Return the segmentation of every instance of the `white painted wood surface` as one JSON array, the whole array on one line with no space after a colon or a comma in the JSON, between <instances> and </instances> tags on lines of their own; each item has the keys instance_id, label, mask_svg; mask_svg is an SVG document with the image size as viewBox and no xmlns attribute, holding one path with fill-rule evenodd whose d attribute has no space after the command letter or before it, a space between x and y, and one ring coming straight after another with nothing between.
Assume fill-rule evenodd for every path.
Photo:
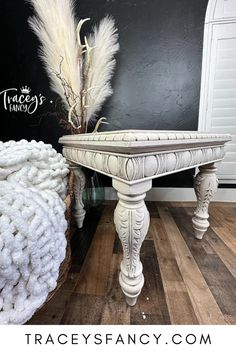
<instances>
[{"instance_id":1,"label":"white painted wood surface","mask_svg":"<svg viewBox=\"0 0 236 354\"><path fill-rule=\"evenodd\" d=\"M228 133L232 134L232 141L227 146L225 159L219 168L218 175L220 182L225 183L236 183L236 0L209 0L205 21L203 54L201 88L199 118L199 130L220 133Z\"/></svg>"},{"instance_id":2,"label":"white painted wood surface","mask_svg":"<svg viewBox=\"0 0 236 354\"><path fill-rule=\"evenodd\" d=\"M214 1L209 1L208 9L209 8L207 15L206 20L207 21L221 21L230 20L236 18L236 1L234 0L212 0Z\"/></svg>"},{"instance_id":3,"label":"white painted wood surface","mask_svg":"<svg viewBox=\"0 0 236 354\"><path fill-rule=\"evenodd\" d=\"M197 200L197 207L194 213L193 219L192 219L195 236L198 239L202 239L209 226L209 222L208 220L209 216L208 211L209 204L217 190L218 186L218 180L216 174L217 169L214 163L206 166L200 166L200 170L195 178L194 185L194 189L196 194Z\"/></svg>"},{"instance_id":4,"label":"white painted wood surface","mask_svg":"<svg viewBox=\"0 0 236 354\"><path fill-rule=\"evenodd\" d=\"M81 167L75 165L71 165L70 168L74 173L74 194L75 196L74 215L77 226L79 229L83 227L83 224L86 213L84 208L83 199L83 193L85 186L86 180L85 175Z\"/></svg>"},{"instance_id":5,"label":"white painted wood surface","mask_svg":"<svg viewBox=\"0 0 236 354\"><path fill-rule=\"evenodd\" d=\"M208 205L217 187L216 169L214 164L221 161L224 156L224 144L232 139L229 134L217 134L192 132L148 131L128 130L126 131L108 132L63 136L59 141L63 146L63 154L70 163L90 168L111 177L113 181L113 187L117 190L118 202L115 212L114 219L117 232L122 243L124 256L121 265L121 271L119 279L121 287L126 297L127 303L131 306L135 305L138 296L143 286L144 280L140 258L140 249L149 227L149 214L144 201L146 194L152 187L152 179L201 165L200 173L196 178L195 189L197 196L197 206L193 220L193 224L196 238L201 239L208 226ZM82 207L78 202L77 210ZM81 190L79 182L79 190Z\"/></svg>"}]
</instances>

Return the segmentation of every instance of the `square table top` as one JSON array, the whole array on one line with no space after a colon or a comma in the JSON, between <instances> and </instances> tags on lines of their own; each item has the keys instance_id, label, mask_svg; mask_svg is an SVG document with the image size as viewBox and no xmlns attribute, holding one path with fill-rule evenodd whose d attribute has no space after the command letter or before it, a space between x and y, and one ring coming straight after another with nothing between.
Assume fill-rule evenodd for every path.
<instances>
[{"instance_id":1,"label":"square table top","mask_svg":"<svg viewBox=\"0 0 236 354\"><path fill-rule=\"evenodd\" d=\"M135 130L124 130L122 131L114 131L63 136L59 141L63 146L63 153L69 162L75 165L80 165L97 171L130 185L151 179L205 164L210 164L221 161L225 155L224 146L226 142L231 140L230 135L191 131L175 131Z\"/></svg>"},{"instance_id":2,"label":"square table top","mask_svg":"<svg viewBox=\"0 0 236 354\"><path fill-rule=\"evenodd\" d=\"M102 132L71 135L66 135L60 138L59 142L64 146L101 151L114 152L128 154L145 153L155 151L166 151L176 149L186 149L186 147L198 147L222 145L231 140L230 134L225 134L191 131L175 131L153 130L119 130L117 131L108 131Z\"/></svg>"}]
</instances>

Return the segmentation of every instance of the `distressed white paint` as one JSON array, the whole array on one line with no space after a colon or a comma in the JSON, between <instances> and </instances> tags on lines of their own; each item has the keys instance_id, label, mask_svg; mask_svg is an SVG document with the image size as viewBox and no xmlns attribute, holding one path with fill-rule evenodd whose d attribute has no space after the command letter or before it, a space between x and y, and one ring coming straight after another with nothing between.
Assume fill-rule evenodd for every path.
<instances>
[{"instance_id":1,"label":"distressed white paint","mask_svg":"<svg viewBox=\"0 0 236 354\"><path fill-rule=\"evenodd\" d=\"M73 170L74 174L74 193L75 197L74 214L74 215L78 229L82 228L86 212L85 211L82 197L85 186L85 175L81 168L81 167L74 165L70 165L70 169Z\"/></svg>"},{"instance_id":2,"label":"distressed white paint","mask_svg":"<svg viewBox=\"0 0 236 354\"><path fill-rule=\"evenodd\" d=\"M125 294L127 303L131 306L135 305L144 283L144 277L142 271L143 268L140 259L140 249L143 242L148 231L150 219L148 211L144 201L146 194L145 192L151 189L152 184L150 180L138 183L134 186L125 184L125 183L113 179L113 187L117 190L119 201L115 209L114 218L115 226L123 247L123 259L120 266L121 270L119 280L123 293Z\"/></svg>"},{"instance_id":3,"label":"distressed white paint","mask_svg":"<svg viewBox=\"0 0 236 354\"><path fill-rule=\"evenodd\" d=\"M194 212L194 216L192 220L195 236L198 239L202 239L209 226L209 222L208 220L209 216L208 211L209 204L217 190L218 184L218 180L216 174L216 167L214 163L209 165L204 166L200 166L200 170L195 178L194 185L194 189L196 194L197 200L197 207Z\"/></svg>"},{"instance_id":4,"label":"distressed white paint","mask_svg":"<svg viewBox=\"0 0 236 354\"><path fill-rule=\"evenodd\" d=\"M198 201L193 223L197 238L202 237L208 226L207 220L208 216L207 211L211 197L216 188L216 182L214 163L222 160L224 156L224 144L232 139L229 134L216 134L191 132L151 131L126 130L128 131L107 132L66 136L62 137L59 142L63 144L63 154L70 163L87 167L111 177L113 181L113 186L118 193L118 202L115 213L114 219L117 231L123 247L124 255L121 265L121 271L119 279L121 287L126 297L127 303L131 306L135 304L144 282L142 271L142 265L139 258L140 248L148 230L149 222L149 215L144 200L147 191L151 189L152 179L201 165L201 171L196 180L196 190Z\"/></svg>"}]
</instances>

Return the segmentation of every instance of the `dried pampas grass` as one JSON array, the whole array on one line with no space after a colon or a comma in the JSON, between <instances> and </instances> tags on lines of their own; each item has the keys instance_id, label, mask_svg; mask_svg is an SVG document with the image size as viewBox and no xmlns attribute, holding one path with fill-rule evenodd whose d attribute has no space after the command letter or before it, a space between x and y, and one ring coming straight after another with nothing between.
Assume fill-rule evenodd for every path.
<instances>
[{"instance_id":1,"label":"dried pampas grass","mask_svg":"<svg viewBox=\"0 0 236 354\"><path fill-rule=\"evenodd\" d=\"M51 86L54 91L59 94L68 110L79 99L81 88L81 79L80 68L81 64L78 51L77 39L75 31L76 23L73 10L73 4L71 0L30 0L34 8L37 15L29 19L30 26L38 37L41 43L40 55L43 61L51 82ZM76 114L80 117L80 106L76 105ZM59 76L63 79L61 81Z\"/></svg>"},{"instance_id":2,"label":"dried pampas grass","mask_svg":"<svg viewBox=\"0 0 236 354\"><path fill-rule=\"evenodd\" d=\"M90 55L89 66L89 71L85 78L86 80L86 86L89 90L87 97L86 104L88 107L86 110L86 117L88 121L96 112L100 110L104 102L113 92L110 82L113 74L116 62L114 56L119 49L118 35L113 18L106 16L101 22L98 27L94 28L93 32L88 39L89 46L93 48Z\"/></svg>"},{"instance_id":3,"label":"dried pampas grass","mask_svg":"<svg viewBox=\"0 0 236 354\"><path fill-rule=\"evenodd\" d=\"M30 26L39 39L41 43L40 55L50 79L52 88L62 99L65 106L68 111L68 121L79 132L86 132L89 119L95 117L104 102L112 93L110 82L115 66L114 54L119 50L117 29L115 27L114 20L110 17L105 17L98 26L93 29L93 33L84 39L84 44L81 43L80 33L81 27L88 19L82 20L77 25L75 20L74 9L72 0L28 0L33 6L35 11L35 15L29 19Z\"/></svg>"}]
</instances>

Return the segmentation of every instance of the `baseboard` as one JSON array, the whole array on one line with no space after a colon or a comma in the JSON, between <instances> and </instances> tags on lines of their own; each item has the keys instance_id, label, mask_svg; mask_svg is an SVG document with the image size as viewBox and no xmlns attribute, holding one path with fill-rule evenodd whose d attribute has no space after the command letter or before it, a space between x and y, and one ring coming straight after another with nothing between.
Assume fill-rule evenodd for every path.
<instances>
[{"instance_id":1,"label":"baseboard","mask_svg":"<svg viewBox=\"0 0 236 354\"><path fill-rule=\"evenodd\" d=\"M149 201L178 201L182 202L187 201L196 201L196 197L193 188L165 188L153 188L147 193L146 200ZM236 189L226 188L219 188L213 200L219 202L236 202ZM105 187L105 200L117 200L117 194L114 188L110 187Z\"/></svg>"}]
</instances>

